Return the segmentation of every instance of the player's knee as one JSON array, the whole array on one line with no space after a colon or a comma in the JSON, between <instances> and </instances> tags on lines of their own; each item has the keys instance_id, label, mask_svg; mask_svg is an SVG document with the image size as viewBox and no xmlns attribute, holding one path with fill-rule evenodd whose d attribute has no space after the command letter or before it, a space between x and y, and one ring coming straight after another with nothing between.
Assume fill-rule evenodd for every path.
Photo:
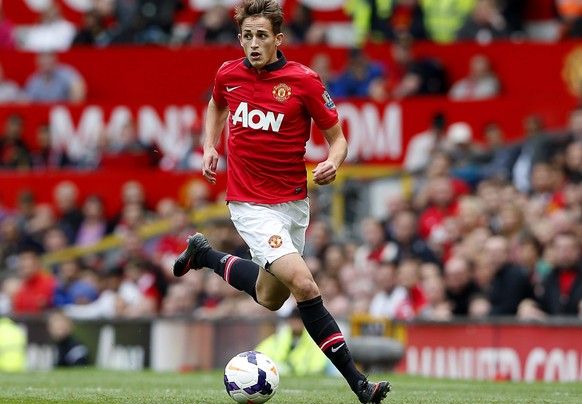
<instances>
[{"instance_id":1,"label":"player's knee","mask_svg":"<svg viewBox=\"0 0 582 404\"><path fill-rule=\"evenodd\" d=\"M271 311L276 311L280 309L286 300L287 300L288 296L284 299L280 297L261 300L262 299L258 298L259 303L264 307Z\"/></svg>"},{"instance_id":2,"label":"player's knee","mask_svg":"<svg viewBox=\"0 0 582 404\"><path fill-rule=\"evenodd\" d=\"M280 292L275 294L273 291L261 286L257 283L257 291L256 289L258 303L269 310L275 311L281 308L284 303L289 297L289 292L285 293Z\"/></svg>"},{"instance_id":3,"label":"player's knee","mask_svg":"<svg viewBox=\"0 0 582 404\"><path fill-rule=\"evenodd\" d=\"M297 301L303 301L312 299L318 296L320 293L318 286L312 278L298 278L292 282L292 292Z\"/></svg>"}]
</instances>

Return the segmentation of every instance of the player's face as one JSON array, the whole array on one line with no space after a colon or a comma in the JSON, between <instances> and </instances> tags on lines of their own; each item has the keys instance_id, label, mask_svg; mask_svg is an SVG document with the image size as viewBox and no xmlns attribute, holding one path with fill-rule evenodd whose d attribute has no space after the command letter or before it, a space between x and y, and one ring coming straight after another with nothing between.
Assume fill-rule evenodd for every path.
<instances>
[{"instance_id":1,"label":"player's face","mask_svg":"<svg viewBox=\"0 0 582 404\"><path fill-rule=\"evenodd\" d=\"M266 65L276 61L277 59L277 47L281 44L283 37L283 33L274 34L271 22L266 17L249 17L244 20L241 26L241 34L237 35L247 58L255 69L260 70Z\"/></svg>"}]
</instances>

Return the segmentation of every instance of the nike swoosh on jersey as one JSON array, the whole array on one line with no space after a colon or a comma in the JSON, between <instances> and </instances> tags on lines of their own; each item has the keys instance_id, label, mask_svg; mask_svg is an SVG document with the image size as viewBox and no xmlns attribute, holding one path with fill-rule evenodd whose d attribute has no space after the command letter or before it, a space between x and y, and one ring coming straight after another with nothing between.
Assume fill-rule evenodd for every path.
<instances>
[{"instance_id":1,"label":"nike swoosh on jersey","mask_svg":"<svg viewBox=\"0 0 582 404\"><path fill-rule=\"evenodd\" d=\"M240 85L238 86L230 87L226 86L226 90L227 92L231 92L241 87Z\"/></svg>"},{"instance_id":2,"label":"nike swoosh on jersey","mask_svg":"<svg viewBox=\"0 0 582 404\"><path fill-rule=\"evenodd\" d=\"M344 344L345 346L345 343L344 343L340 344L340 345L336 347L332 347L331 350L334 353L338 351Z\"/></svg>"}]
</instances>

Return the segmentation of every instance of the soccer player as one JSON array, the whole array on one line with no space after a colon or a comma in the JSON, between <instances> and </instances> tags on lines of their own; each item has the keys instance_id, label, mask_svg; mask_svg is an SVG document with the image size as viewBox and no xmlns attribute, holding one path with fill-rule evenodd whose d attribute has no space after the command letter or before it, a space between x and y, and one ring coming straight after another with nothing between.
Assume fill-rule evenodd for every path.
<instances>
[{"instance_id":1,"label":"soccer player","mask_svg":"<svg viewBox=\"0 0 582 404\"><path fill-rule=\"evenodd\" d=\"M281 30L283 11L275 0L245 0L236 10L235 18L241 31L238 37L246 57L224 63L217 73L211 100L208 106L204 143L203 174L210 183L215 184L218 155L215 147L228 118L229 126L226 197L234 225L251 250L253 260L245 260L212 249L204 235L199 232L188 238L186 250L175 261L173 271L175 276L182 276L191 269L210 268L232 286L249 294L258 303L271 310L278 310L291 294L296 299L301 318L309 334L345 378L361 403L380 403L391 389L388 381L370 382L357 368L337 323L324 306L318 287L301 255L305 244L305 232L309 222L309 201L307 195L307 180L304 156L312 118L329 143L328 158L317 165L313 172L313 181L320 186L334 182L339 167L347 156L347 143L339 124L335 105L316 73L303 65L287 60L278 48L284 39Z\"/></svg>"}]
</instances>

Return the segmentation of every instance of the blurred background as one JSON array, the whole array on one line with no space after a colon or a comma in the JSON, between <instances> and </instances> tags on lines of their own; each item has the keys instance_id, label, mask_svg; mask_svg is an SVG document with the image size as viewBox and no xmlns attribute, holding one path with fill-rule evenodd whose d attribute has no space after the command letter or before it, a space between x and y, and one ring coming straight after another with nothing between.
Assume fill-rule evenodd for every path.
<instances>
[{"instance_id":1,"label":"blurred background","mask_svg":"<svg viewBox=\"0 0 582 404\"><path fill-rule=\"evenodd\" d=\"M328 308L352 337L382 337L406 349L373 366L432 376L526 380L582 380L582 149L582 2L574 0L280 0L285 13L283 53L317 71L335 101L349 145L349 155L334 185L311 189L312 218L305 255ZM212 186L200 176L205 111L216 71L224 61L243 57L233 19L235 0L1 0L0 5L0 311L0 344L20 347L14 357L0 359L0 371L86 364L119 369L191 370L221 367L235 353L252 348L283 325L295 304L291 300L277 313L268 312L209 272L197 271L177 280L171 274L171 266L190 233L204 231L214 248L247 257L247 249L231 224L224 201L226 136L218 144L222 155L217 186ZM305 159L310 168L326 157L325 140L314 126ZM71 364L55 353L78 346L83 354Z\"/></svg>"}]
</instances>

